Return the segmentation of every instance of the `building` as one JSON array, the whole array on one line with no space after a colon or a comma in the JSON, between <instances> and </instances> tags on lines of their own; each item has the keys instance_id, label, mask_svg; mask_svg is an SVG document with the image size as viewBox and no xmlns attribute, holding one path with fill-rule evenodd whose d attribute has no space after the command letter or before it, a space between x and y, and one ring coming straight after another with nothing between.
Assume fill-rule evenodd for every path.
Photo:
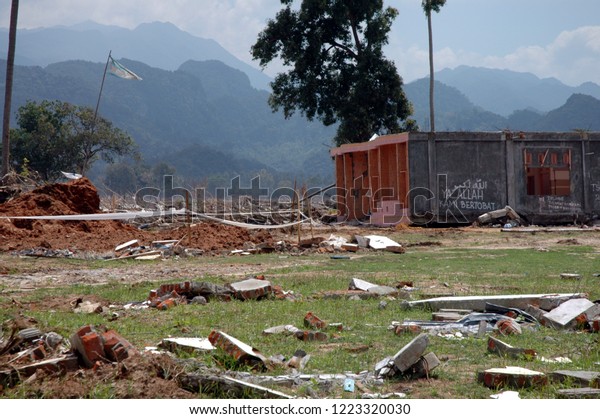
<instances>
[{"instance_id":1,"label":"building","mask_svg":"<svg viewBox=\"0 0 600 419\"><path fill-rule=\"evenodd\" d=\"M452 224L471 223L484 213L510 206L530 223L537 224L583 222L597 219L600 213L600 133L576 132L563 133L457 132L439 132L434 135L419 132L385 135L363 143L343 145L329 152L335 161L338 213L338 219L348 221L356 220L376 225L391 225L399 222L421 224Z\"/></svg>"}]
</instances>

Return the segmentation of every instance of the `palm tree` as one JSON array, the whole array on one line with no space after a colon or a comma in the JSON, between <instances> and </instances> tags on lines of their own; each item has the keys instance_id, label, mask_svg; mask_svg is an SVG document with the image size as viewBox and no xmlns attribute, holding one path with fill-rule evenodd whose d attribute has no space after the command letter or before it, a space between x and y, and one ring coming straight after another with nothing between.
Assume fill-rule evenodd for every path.
<instances>
[{"instance_id":1,"label":"palm tree","mask_svg":"<svg viewBox=\"0 0 600 419\"><path fill-rule=\"evenodd\" d=\"M441 8L446 4L446 0L422 0L422 7L427 17L428 25L429 49L430 84L429 102L430 108L430 132L435 133L434 104L434 78L433 55L433 42L431 16L431 11L439 12Z\"/></svg>"},{"instance_id":2,"label":"palm tree","mask_svg":"<svg viewBox=\"0 0 600 419\"><path fill-rule=\"evenodd\" d=\"M19 0L12 0L9 35L9 40L6 75L4 112L3 117L2 159L2 176L7 175L9 168L9 152L10 148L9 137L10 113L11 105L15 50L16 42L17 20Z\"/></svg>"}]
</instances>

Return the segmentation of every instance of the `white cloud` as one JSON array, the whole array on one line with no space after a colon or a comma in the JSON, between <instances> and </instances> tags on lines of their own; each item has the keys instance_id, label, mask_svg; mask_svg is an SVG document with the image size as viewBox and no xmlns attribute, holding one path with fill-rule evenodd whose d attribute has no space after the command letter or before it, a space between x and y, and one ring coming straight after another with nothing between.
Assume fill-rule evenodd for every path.
<instances>
[{"instance_id":1,"label":"white cloud","mask_svg":"<svg viewBox=\"0 0 600 419\"><path fill-rule=\"evenodd\" d=\"M522 72L530 72L540 77L554 77L567 84L578 85L584 82L590 81L600 84L600 26L586 26L570 31L563 31L548 46L528 46L519 48L512 53L501 56L485 56L467 51L448 48L435 51L434 60L435 69L453 68L459 65L467 65L506 69ZM396 47L389 49L387 53L389 57L395 60L400 73L408 83L416 78L425 77L428 73L428 51L414 46L403 50Z\"/></svg>"}]
</instances>

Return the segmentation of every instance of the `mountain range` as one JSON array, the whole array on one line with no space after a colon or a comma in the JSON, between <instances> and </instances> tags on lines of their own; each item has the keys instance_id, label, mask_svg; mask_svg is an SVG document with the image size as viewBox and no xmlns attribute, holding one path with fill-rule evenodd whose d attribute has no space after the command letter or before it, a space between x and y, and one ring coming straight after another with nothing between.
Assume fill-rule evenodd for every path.
<instances>
[{"instance_id":1,"label":"mountain range","mask_svg":"<svg viewBox=\"0 0 600 419\"><path fill-rule=\"evenodd\" d=\"M88 22L77 26L20 31L17 36L17 64L13 92L13 113L28 100L61 100L80 105L95 106L106 59L111 46L118 45L119 50L112 53L123 64L144 78L138 82L111 77L106 79L100 103L99 113L130 134L138 144L145 160L152 165L165 162L176 168L177 174L188 179L204 179L209 176L225 178L240 174L248 176L258 173L273 175L275 181L299 177L323 184L333 180L333 167L328 155L335 128L307 121L299 115L286 120L281 113L273 113L267 103L269 78L260 71L238 60L213 41L194 37L167 23L145 24L131 30ZM591 83L571 88L554 79L540 79L531 74L468 67L436 72L436 127L438 131L493 131L504 130L543 131L600 130L600 86ZM405 84L404 89L414 108L414 116L423 131L429 128L428 78ZM0 29L0 40L6 45L7 31ZM6 62L0 60L0 74L4 74Z\"/></svg>"}]
</instances>

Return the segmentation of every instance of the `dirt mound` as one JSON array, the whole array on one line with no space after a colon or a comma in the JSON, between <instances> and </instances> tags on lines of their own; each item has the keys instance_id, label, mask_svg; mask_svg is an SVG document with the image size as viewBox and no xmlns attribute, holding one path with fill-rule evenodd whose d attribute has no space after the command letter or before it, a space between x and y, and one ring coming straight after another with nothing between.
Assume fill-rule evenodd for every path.
<instances>
[{"instance_id":1,"label":"dirt mound","mask_svg":"<svg viewBox=\"0 0 600 419\"><path fill-rule=\"evenodd\" d=\"M18 216L48 215L91 214L100 212L100 199L96 189L92 183L86 178L82 178L77 180L66 183L57 183L44 186L23 194L8 202L0 206L0 214Z\"/></svg>"},{"instance_id":2,"label":"dirt mound","mask_svg":"<svg viewBox=\"0 0 600 419\"><path fill-rule=\"evenodd\" d=\"M142 244L149 244L153 240L176 239L184 238L183 245L209 251L231 250L241 248L248 242L261 243L270 239L270 234L264 231L258 232L220 224L200 223L190 227L154 232L141 230L117 221L71 221L0 219L0 251L10 251L28 249L39 247L53 249L68 249L74 252L81 251L88 251L101 253L110 252L119 244L136 238ZM48 185L23 194L0 206L0 215L21 216L87 214L100 213L100 201L96 188L88 179L83 178L66 183Z\"/></svg>"}]
</instances>

